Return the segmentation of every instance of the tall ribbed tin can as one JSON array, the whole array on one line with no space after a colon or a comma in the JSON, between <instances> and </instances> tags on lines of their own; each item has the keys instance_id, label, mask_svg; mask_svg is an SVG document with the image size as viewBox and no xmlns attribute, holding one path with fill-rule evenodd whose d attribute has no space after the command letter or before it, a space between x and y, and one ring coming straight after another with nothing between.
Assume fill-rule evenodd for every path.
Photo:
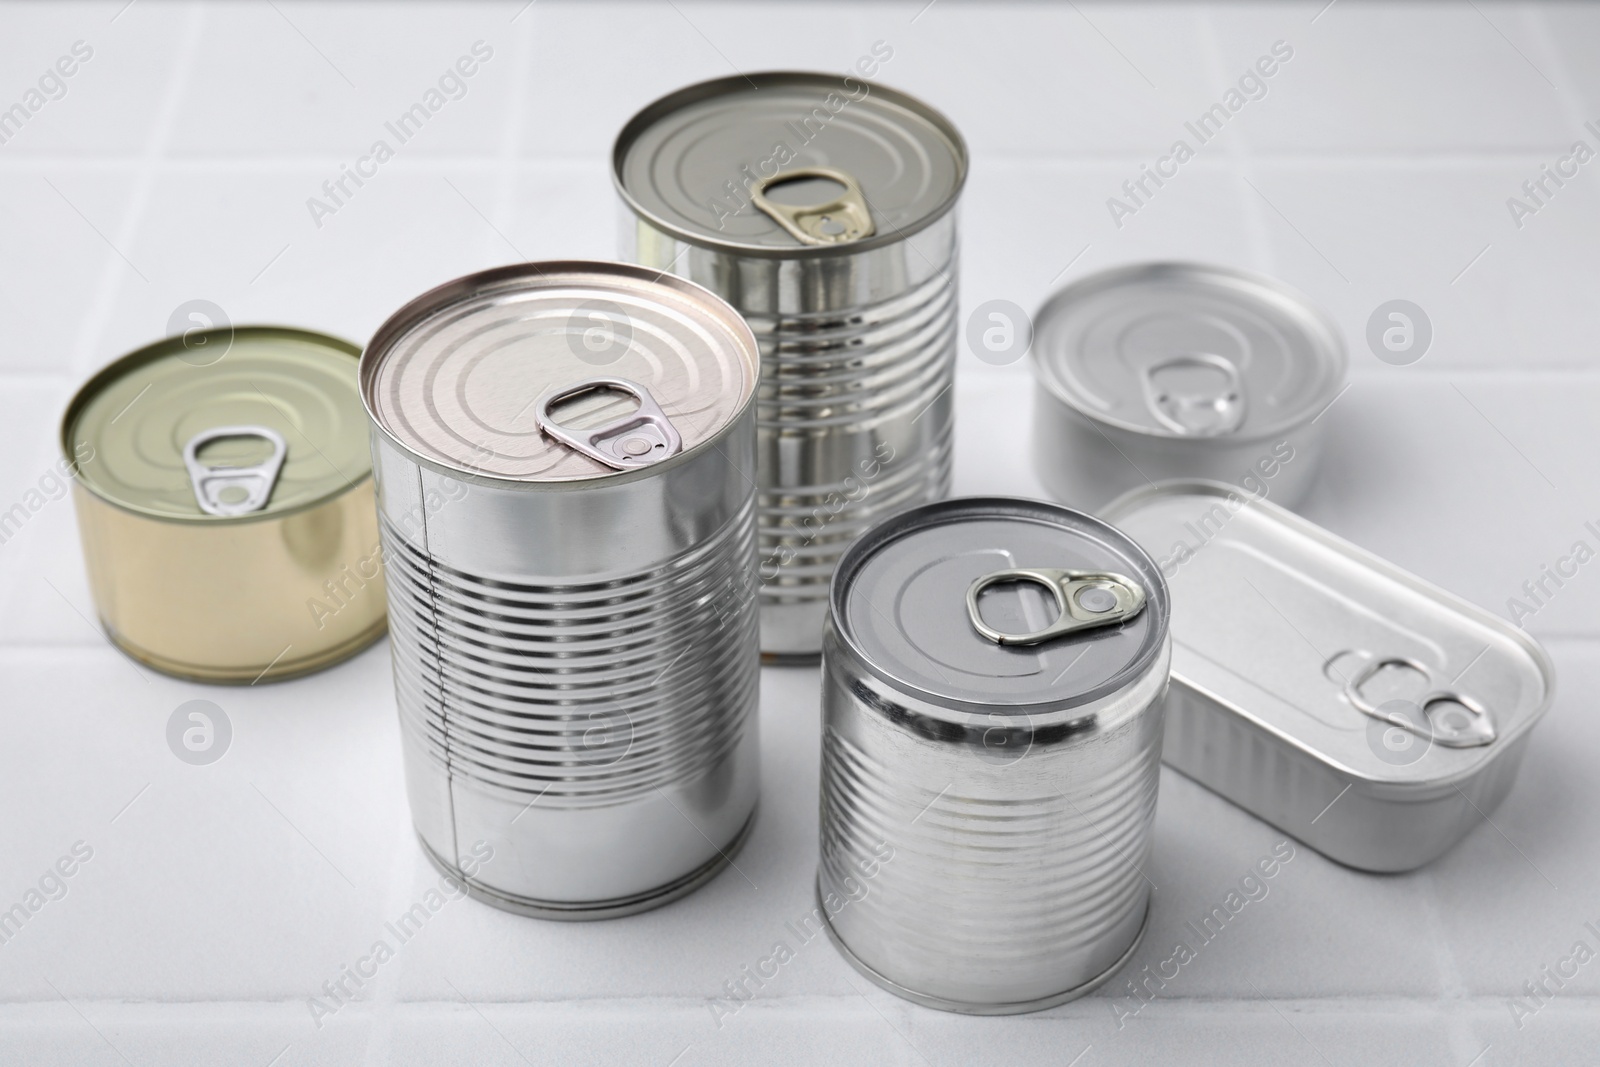
<instances>
[{"instance_id":1,"label":"tall ribbed tin can","mask_svg":"<svg viewBox=\"0 0 1600 1067\"><path fill-rule=\"evenodd\" d=\"M754 339L730 307L700 287L641 268L607 263L551 262L500 268L458 279L415 299L380 328L362 358L361 383L371 420L380 519L388 567L394 670L412 815L428 856L490 904L547 918L598 918L647 909L688 892L727 865L749 830L757 799L758 767L754 520L754 395L759 371ZM483 841L495 859L467 875L468 851ZM601 332L587 318L596 305L611 315Z\"/></svg>"},{"instance_id":2,"label":"tall ribbed tin can","mask_svg":"<svg viewBox=\"0 0 1600 1067\"><path fill-rule=\"evenodd\" d=\"M75 477L73 492L89 581L99 619L116 647L157 670L207 683L251 683L303 675L350 657L380 637L385 629L383 577L355 346L325 335L286 327L242 326L197 330L146 346L110 364L85 383L68 407L60 427L64 469Z\"/></svg>"},{"instance_id":3,"label":"tall ribbed tin can","mask_svg":"<svg viewBox=\"0 0 1600 1067\"><path fill-rule=\"evenodd\" d=\"M760 345L763 373L758 403L760 608L762 652L773 657L814 657L820 650L829 579L842 552L870 525L894 513L948 494L953 428L952 386L957 345L957 266L956 203L968 169L964 142L946 117L910 96L849 76L775 72L728 78L687 87L646 107L621 131L613 152L614 179L625 203L623 256L692 279L724 297L747 319Z\"/></svg>"},{"instance_id":4,"label":"tall ribbed tin can","mask_svg":"<svg viewBox=\"0 0 1600 1067\"><path fill-rule=\"evenodd\" d=\"M1158 568L1133 541L1098 519L1058 506L1022 500L973 497L925 505L878 525L846 553L834 578L823 657L823 753L818 911L849 962L882 987L927 1006L979 1015L1039 1010L1083 994L1111 976L1138 944L1146 919L1151 885L1143 873L1155 807L1170 652L1168 592Z\"/></svg>"}]
</instances>

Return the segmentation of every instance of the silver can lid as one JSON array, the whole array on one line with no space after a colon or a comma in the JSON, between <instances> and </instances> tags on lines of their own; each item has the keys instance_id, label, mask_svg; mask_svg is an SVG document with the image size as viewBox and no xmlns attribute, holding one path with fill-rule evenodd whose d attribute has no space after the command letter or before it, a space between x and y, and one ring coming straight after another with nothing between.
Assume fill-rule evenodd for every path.
<instances>
[{"instance_id":1,"label":"silver can lid","mask_svg":"<svg viewBox=\"0 0 1600 1067\"><path fill-rule=\"evenodd\" d=\"M845 249L855 252L897 241L942 217L954 204L967 174L967 153L961 137L946 117L913 97L855 77L793 72L763 72L699 83L670 94L640 111L620 132L613 153L613 176L619 191L635 212L658 228L691 243L752 254L788 256ZM830 202L836 211L793 218L795 206Z\"/></svg>"},{"instance_id":2,"label":"silver can lid","mask_svg":"<svg viewBox=\"0 0 1600 1067\"><path fill-rule=\"evenodd\" d=\"M1103 271L1074 282L1047 301L1036 317L1033 362L1038 380L1065 404L1092 420L1134 432L1184 440L1264 438L1274 436L1315 418L1343 389L1348 359L1338 327L1303 295L1270 279L1226 267L1181 263L1151 263Z\"/></svg>"},{"instance_id":3,"label":"silver can lid","mask_svg":"<svg viewBox=\"0 0 1600 1067\"><path fill-rule=\"evenodd\" d=\"M523 264L476 273L441 286L407 304L381 327L361 357L361 392L374 423L411 454L453 471L529 483L571 482L613 476L654 466L712 440L751 403L758 377L758 353L753 335L734 309L700 286L650 269L603 262L570 261Z\"/></svg>"},{"instance_id":4,"label":"silver can lid","mask_svg":"<svg viewBox=\"0 0 1600 1067\"><path fill-rule=\"evenodd\" d=\"M873 672L898 688L918 693L934 702L982 706L986 710L1020 713L1078 707L1119 691L1141 678L1160 654L1168 630L1168 591L1158 568L1137 544L1113 527L1087 514L1053 504L1010 498L964 498L923 505L877 525L846 552L832 581L831 608L837 634Z\"/></svg>"}]
</instances>

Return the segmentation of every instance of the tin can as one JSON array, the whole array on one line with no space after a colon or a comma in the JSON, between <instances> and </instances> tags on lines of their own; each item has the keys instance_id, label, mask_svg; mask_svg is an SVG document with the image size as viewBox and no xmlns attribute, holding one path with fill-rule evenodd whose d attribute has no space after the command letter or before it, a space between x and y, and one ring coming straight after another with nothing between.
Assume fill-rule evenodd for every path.
<instances>
[{"instance_id":1,"label":"tin can","mask_svg":"<svg viewBox=\"0 0 1600 1067\"><path fill-rule=\"evenodd\" d=\"M488 270L448 283L413 300L382 325L362 357L361 384L369 412L389 588L394 673L411 810L426 854L479 898L506 909L548 918L596 919L644 910L687 893L727 865L749 830L757 801L758 763L754 516L754 397L759 371L754 339L732 308L696 285L643 268L598 262L545 262ZM601 338L587 316L598 305L615 315ZM484 844L493 850L490 865L470 862Z\"/></svg>"},{"instance_id":2,"label":"tin can","mask_svg":"<svg viewBox=\"0 0 1600 1067\"><path fill-rule=\"evenodd\" d=\"M256 326L200 330L152 344L115 361L91 378L72 399L61 422L61 447L75 474L73 494L92 596L102 625L113 643L132 657L163 672L206 682L247 683L304 675L349 657L381 636L385 628L384 588L364 417L356 381L358 348L338 339L302 330Z\"/></svg>"},{"instance_id":3,"label":"tin can","mask_svg":"<svg viewBox=\"0 0 1600 1067\"><path fill-rule=\"evenodd\" d=\"M1082 995L1110 977L1133 952L1146 923L1151 886L1144 874L1159 779L1162 709L1170 655L1167 590L1158 568L1130 538L1092 516L1047 503L973 497L924 505L878 525L846 553L834 578L823 657L823 758L817 919L853 966L879 985L921 1005L968 1013L1001 1014L1042 1009Z\"/></svg>"},{"instance_id":4,"label":"tin can","mask_svg":"<svg viewBox=\"0 0 1600 1067\"><path fill-rule=\"evenodd\" d=\"M623 256L692 279L726 298L748 321L761 347L762 381L757 407L761 647L768 657L812 659L819 653L830 577L843 550L872 523L905 508L944 497L949 491L954 408L951 396L957 341L956 203L968 169L965 145L947 118L910 96L852 77L776 72L728 78L690 86L651 104L625 125L614 147L614 179L625 205Z\"/></svg>"},{"instance_id":5,"label":"tin can","mask_svg":"<svg viewBox=\"0 0 1600 1067\"><path fill-rule=\"evenodd\" d=\"M1033 444L1035 472L1051 494L1064 502L1093 510L1123 492L1163 479L1198 478L1230 482L1291 507L1302 501L1313 484L1323 449L1321 415L1345 387L1347 357L1341 334L1331 319L1301 294L1273 280L1231 268L1185 263L1150 263L1105 270L1072 283L1047 301L1036 317L1032 357L1035 385Z\"/></svg>"},{"instance_id":6,"label":"tin can","mask_svg":"<svg viewBox=\"0 0 1600 1067\"><path fill-rule=\"evenodd\" d=\"M1173 482L1133 491L1102 512L1146 546L1169 578L1173 599L1173 658L1164 755L1168 764L1334 860L1366 871L1414 870L1443 853L1496 809L1513 784L1529 735L1553 698L1554 672L1548 656L1528 634L1280 508L1218 482Z\"/></svg>"}]
</instances>

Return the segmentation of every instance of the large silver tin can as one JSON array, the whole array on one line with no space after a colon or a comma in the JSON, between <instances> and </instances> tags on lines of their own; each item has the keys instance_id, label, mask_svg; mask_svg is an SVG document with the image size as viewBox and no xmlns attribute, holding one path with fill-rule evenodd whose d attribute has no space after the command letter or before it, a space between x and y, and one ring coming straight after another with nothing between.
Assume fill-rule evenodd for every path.
<instances>
[{"instance_id":1,"label":"large silver tin can","mask_svg":"<svg viewBox=\"0 0 1600 1067\"><path fill-rule=\"evenodd\" d=\"M1041 481L1056 499L1093 511L1122 492L1165 479L1198 478L1229 482L1292 508L1303 500L1314 482L1322 454L1323 413L1345 387L1347 355L1337 324L1301 294L1271 279L1226 267L1183 263L1149 263L1111 269L1075 281L1048 300L1036 317L1031 361L1036 380L1033 434L1034 467Z\"/></svg>"},{"instance_id":2,"label":"large silver tin can","mask_svg":"<svg viewBox=\"0 0 1600 1067\"><path fill-rule=\"evenodd\" d=\"M1124 495L1102 512L1148 548L1172 584L1173 652L1164 761L1334 860L1366 871L1410 871L1440 855L1492 814L1515 780L1529 736L1553 699L1554 669L1544 650L1523 631L1281 508L1217 482L1165 482Z\"/></svg>"},{"instance_id":3,"label":"large silver tin can","mask_svg":"<svg viewBox=\"0 0 1600 1067\"><path fill-rule=\"evenodd\" d=\"M389 594L394 671L410 802L418 834L432 860L497 906L550 918L597 918L647 909L687 892L720 870L745 838L757 803L758 767L754 520L754 398L758 369L754 338L730 307L698 286L634 266L554 261L501 268L458 279L412 301L381 327L361 359L361 385L369 412ZM598 337L586 316L597 301L614 311L617 329ZM466 874L467 851L480 841L493 846L494 862Z\"/></svg>"},{"instance_id":4,"label":"large silver tin can","mask_svg":"<svg viewBox=\"0 0 1600 1067\"><path fill-rule=\"evenodd\" d=\"M957 345L957 245L955 205L967 171L966 147L948 119L914 98L853 77L778 72L734 77L687 87L644 108L620 133L613 156L615 182L624 202L623 256L691 279L722 295L747 319L761 347L762 377L758 405L760 606L762 651L772 657L813 657L819 652L830 577L842 551L870 525L902 509L947 495L951 468L953 405L951 394Z\"/></svg>"},{"instance_id":5,"label":"large silver tin can","mask_svg":"<svg viewBox=\"0 0 1600 1067\"><path fill-rule=\"evenodd\" d=\"M1083 994L1109 978L1134 949L1146 923L1151 887L1144 873L1157 795L1164 695L1170 655L1167 590L1157 567L1133 541L1100 520L1056 505L1000 498L951 499L911 510L874 528L849 550L835 575L823 656L823 754L818 908L842 953L869 979L926 1006L981 1015L1039 1010Z\"/></svg>"}]
</instances>

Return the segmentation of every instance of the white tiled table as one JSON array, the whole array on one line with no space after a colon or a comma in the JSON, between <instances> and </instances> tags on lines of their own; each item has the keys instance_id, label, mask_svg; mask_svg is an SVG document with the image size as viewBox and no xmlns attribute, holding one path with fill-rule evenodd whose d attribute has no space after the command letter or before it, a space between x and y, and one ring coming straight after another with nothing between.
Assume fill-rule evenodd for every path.
<instances>
[{"instance_id":1,"label":"white tiled table","mask_svg":"<svg viewBox=\"0 0 1600 1067\"><path fill-rule=\"evenodd\" d=\"M1491 4L1201 6L956 4L582 4L185 6L115 2L0 7L0 107L7 107L80 39L94 55L0 152L0 511L25 498L52 466L59 409L88 371L163 332L173 308L204 297L239 321L301 324L361 340L402 301L452 275L521 258L609 256L617 247L608 145L634 108L679 85L739 69L849 67L879 39L894 49L881 77L942 107L966 133L974 159L964 205L963 306L1001 297L1033 309L1057 283L1110 264L1154 257L1200 258L1272 272L1335 313L1351 343L1353 386L1328 414L1332 449L1307 513L1318 522L1497 612L1600 517L1594 417L1600 410L1600 160L1587 164L1518 229L1505 202L1579 138L1600 150L1600 10ZM269 687L210 689L136 669L93 629L70 503L50 501L0 548L0 907L9 906L79 840L94 853L0 953L0 1064L711 1063L1083 1064L1181 1062L1502 1064L1592 1061L1600 1051L1600 962L1591 962L1519 1030L1509 1000L1600 923L1600 726L1589 717L1600 670L1600 562L1589 564L1528 622L1558 663L1559 695L1507 803L1451 853L1416 875L1374 878L1305 851L1137 1017L1119 1029L1111 990L1036 1016L978 1020L925 1011L870 988L822 941L807 945L753 1001L718 1027L710 1002L809 908L816 835L817 671L768 668L763 677L764 806L740 868L657 913L602 924L541 924L464 900L445 907L345 1009L316 1026L306 1004L435 881L408 828L386 645L314 678ZM1282 835L1180 776L1164 770L1150 875L1159 888L1152 928L1129 973L1166 957L1184 922L1208 910ZM961 354L956 490L1039 493L1025 454L1030 383L1023 365L996 368ZM1279 39L1295 51L1256 99L1120 229L1105 203ZM315 225L305 203L479 39L494 48L479 74L338 213ZM1402 369L1379 362L1362 339L1372 309L1399 296L1426 308L1437 335L1425 359ZM167 716L197 695L217 701L233 721L232 749L212 767L185 766L165 746Z\"/></svg>"}]
</instances>

